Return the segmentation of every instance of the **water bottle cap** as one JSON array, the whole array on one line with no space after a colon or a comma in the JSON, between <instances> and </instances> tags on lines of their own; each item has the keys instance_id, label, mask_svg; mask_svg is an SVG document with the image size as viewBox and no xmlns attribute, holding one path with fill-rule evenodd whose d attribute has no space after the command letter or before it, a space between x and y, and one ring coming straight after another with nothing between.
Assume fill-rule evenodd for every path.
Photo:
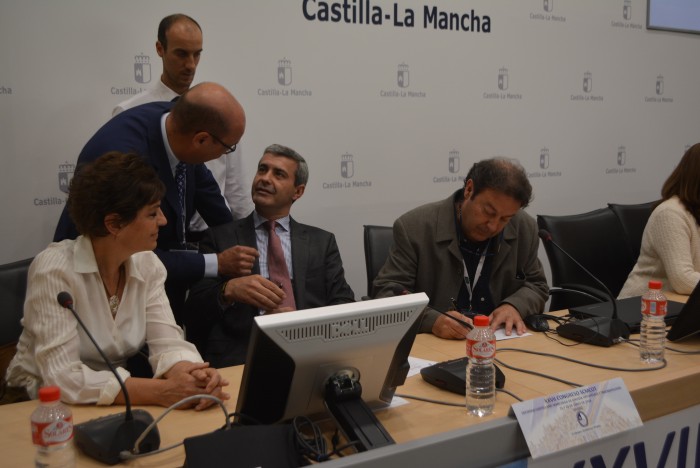
<instances>
[{"instance_id":1,"label":"water bottle cap","mask_svg":"<svg viewBox=\"0 0 700 468\"><path fill-rule=\"evenodd\" d=\"M52 402L56 401L60 399L60 388L56 386L46 386L48 387L43 387L39 389L39 398L41 402Z\"/></svg>"},{"instance_id":2,"label":"water bottle cap","mask_svg":"<svg viewBox=\"0 0 700 468\"><path fill-rule=\"evenodd\" d=\"M659 289L659 291L662 287L662 282L660 281L654 280L650 280L648 284L649 289Z\"/></svg>"},{"instance_id":3,"label":"water bottle cap","mask_svg":"<svg viewBox=\"0 0 700 468\"><path fill-rule=\"evenodd\" d=\"M478 315L474 317L473 322L475 326L480 327L485 327L489 325L489 317L484 315Z\"/></svg>"}]
</instances>

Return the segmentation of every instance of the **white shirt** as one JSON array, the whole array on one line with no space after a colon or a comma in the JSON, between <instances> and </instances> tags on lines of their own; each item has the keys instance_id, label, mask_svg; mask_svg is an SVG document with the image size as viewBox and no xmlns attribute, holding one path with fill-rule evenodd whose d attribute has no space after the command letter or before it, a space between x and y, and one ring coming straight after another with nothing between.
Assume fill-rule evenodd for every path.
<instances>
[{"instance_id":1,"label":"white shirt","mask_svg":"<svg viewBox=\"0 0 700 468\"><path fill-rule=\"evenodd\" d=\"M126 263L126 279L121 301L116 316L112 317L103 283L98 271L92 244L88 238L80 236L76 239L51 244L35 258L29 269L27 294L22 322L24 328L17 347L17 352L10 364L6 376L8 383L13 386L25 387L32 398L36 398L39 386L56 385L61 388L62 400L71 403L96 403L100 405L111 405L121 389L117 381L71 312L61 307L56 298L60 291L69 292L73 297L75 309L83 322L116 368L123 381L131 375L124 367L127 359L148 343L150 353L149 362L157 379L179 361L203 362L194 345L184 340L182 330L176 324L164 288L166 273L164 266L153 252L141 252L133 255Z\"/></svg>"},{"instance_id":2,"label":"white shirt","mask_svg":"<svg viewBox=\"0 0 700 468\"><path fill-rule=\"evenodd\" d=\"M644 230L639 258L618 296L622 298L642 295L648 290L648 280L662 280L663 289L686 295L690 294L700 280L700 228L695 219L678 198L674 196L662 203L654 209Z\"/></svg>"},{"instance_id":3,"label":"white shirt","mask_svg":"<svg viewBox=\"0 0 700 468\"><path fill-rule=\"evenodd\" d=\"M250 193L250 182L246 183L241 149L239 144L236 150L232 153L204 163L212 174L217 183L234 218L238 219L246 217L254 209ZM113 110L112 117L123 111L147 103L161 101L171 101L180 95L169 88L159 79L152 89L141 92L118 104ZM190 222L190 230L196 232L204 230L208 227L199 214L195 213Z\"/></svg>"}]
</instances>

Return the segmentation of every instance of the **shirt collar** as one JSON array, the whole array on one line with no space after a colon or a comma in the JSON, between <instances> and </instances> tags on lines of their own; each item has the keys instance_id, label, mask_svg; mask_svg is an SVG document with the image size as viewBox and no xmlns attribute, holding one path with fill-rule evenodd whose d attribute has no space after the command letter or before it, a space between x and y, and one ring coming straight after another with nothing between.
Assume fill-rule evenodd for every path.
<instances>
[{"instance_id":1,"label":"shirt collar","mask_svg":"<svg viewBox=\"0 0 700 468\"><path fill-rule=\"evenodd\" d=\"M178 163L180 162L174 154L171 148L167 137L166 126L166 122L167 118L170 114L170 111L162 115L160 124L163 141L166 153L167 154L172 173L175 174L175 170Z\"/></svg>"},{"instance_id":2,"label":"shirt collar","mask_svg":"<svg viewBox=\"0 0 700 468\"><path fill-rule=\"evenodd\" d=\"M254 225L256 229L262 226L268 220L262 216L256 211L254 211L253 214L254 221ZM284 230L288 232L290 231L290 216L289 215L275 220L277 224L281 225Z\"/></svg>"},{"instance_id":3,"label":"shirt collar","mask_svg":"<svg viewBox=\"0 0 700 468\"><path fill-rule=\"evenodd\" d=\"M74 263L74 268L77 273L95 273L99 274L93 247L89 237L80 235L76 240L73 247ZM133 267L133 254L125 263L126 271L126 275L142 281L144 280L139 271Z\"/></svg>"}]
</instances>

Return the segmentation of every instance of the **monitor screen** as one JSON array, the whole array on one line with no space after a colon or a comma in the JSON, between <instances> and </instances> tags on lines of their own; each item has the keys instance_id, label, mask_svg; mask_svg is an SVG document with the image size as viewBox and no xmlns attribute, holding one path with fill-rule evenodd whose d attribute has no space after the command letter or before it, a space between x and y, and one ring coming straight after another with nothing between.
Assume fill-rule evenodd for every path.
<instances>
[{"instance_id":1,"label":"monitor screen","mask_svg":"<svg viewBox=\"0 0 700 468\"><path fill-rule=\"evenodd\" d=\"M648 0L647 28L700 34L700 3L696 0Z\"/></svg>"},{"instance_id":2,"label":"monitor screen","mask_svg":"<svg viewBox=\"0 0 700 468\"><path fill-rule=\"evenodd\" d=\"M700 283L698 283L688 298L673 324L667 335L668 341L678 341L700 333Z\"/></svg>"},{"instance_id":3,"label":"monitor screen","mask_svg":"<svg viewBox=\"0 0 700 468\"><path fill-rule=\"evenodd\" d=\"M253 418L261 423L268 424L285 421L297 416L321 417L327 416L324 400L325 385L330 378L340 373L358 378L362 388L361 398L368 406L375 408L389 405L397 387L404 383L408 370L407 359L414 340L419 318L429 299L423 292L399 296L256 317L253 326L236 409L237 413Z\"/></svg>"}]
</instances>

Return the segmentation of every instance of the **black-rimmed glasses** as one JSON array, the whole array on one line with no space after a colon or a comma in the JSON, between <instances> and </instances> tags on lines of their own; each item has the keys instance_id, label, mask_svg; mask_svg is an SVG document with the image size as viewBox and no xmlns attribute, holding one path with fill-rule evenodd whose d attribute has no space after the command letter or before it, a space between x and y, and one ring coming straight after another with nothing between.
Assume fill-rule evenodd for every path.
<instances>
[{"instance_id":1,"label":"black-rimmed glasses","mask_svg":"<svg viewBox=\"0 0 700 468\"><path fill-rule=\"evenodd\" d=\"M230 146L224 142L219 138L211 132L207 132L214 140L223 146L228 149L222 154L229 154L235 151L237 147L237 144Z\"/></svg>"}]
</instances>

